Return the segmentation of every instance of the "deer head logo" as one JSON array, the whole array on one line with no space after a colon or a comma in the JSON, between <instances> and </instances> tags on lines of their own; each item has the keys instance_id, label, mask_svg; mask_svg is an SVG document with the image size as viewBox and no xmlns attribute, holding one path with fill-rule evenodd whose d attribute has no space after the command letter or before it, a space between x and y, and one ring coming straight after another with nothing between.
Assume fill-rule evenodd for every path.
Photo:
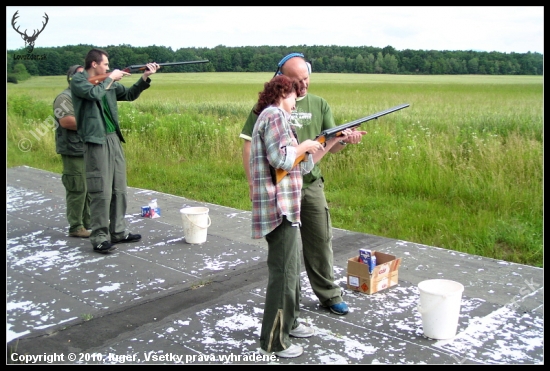
<instances>
[{"instance_id":1,"label":"deer head logo","mask_svg":"<svg viewBox=\"0 0 550 371\"><path fill-rule=\"evenodd\" d=\"M45 13L43 25L41 30L35 30L31 36L27 35L27 30L23 33L19 31L19 25L16 29L16 19L19 18L18 11L12 16L12 25L14 30L20 34L25 43L25 47L27 48L27 51L30 55L34 49L35 42L40 33L43 31L47 24L49 19L47 13Z\"/></svg>"}]
</instances>

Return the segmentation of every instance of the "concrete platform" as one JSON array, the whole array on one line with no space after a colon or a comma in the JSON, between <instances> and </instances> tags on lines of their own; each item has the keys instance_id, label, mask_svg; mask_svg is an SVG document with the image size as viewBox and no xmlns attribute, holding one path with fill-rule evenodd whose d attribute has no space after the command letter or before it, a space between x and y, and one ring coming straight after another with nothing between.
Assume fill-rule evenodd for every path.
<instances>
[{"instance_id":1,"label":"concrete platform","mask_svg":"<svg viewBox=\"0 0 550 371\"><path fill-rule=\"evenodd\" d=\"M316 335L308 339L293 339L293 343L304 346L303 356L292 359L262 357L257 353L268 271L266 266L267 248L265 241L250 239L250 212L200 202L144 189L129 188L128 231L144 235L138 243L118 244L118 250L108 255L94 253L89 240L67 237L64 192L59 175L27 167L7 168L7 254L6 265L7 363L74 364L544 364L544 321L543 316L544 288L543 269L480 257L424 245L338 229L334 230L335 277L346 293L344 297L351 310L347 316L338 316L320 307L303 270L301 277L302 287L301 320L316 330ZM464 284L457 333L451 340L434 340L424 336L419 304L418 282L435 278L453 280ZM356 255L362 246L402 258L397 285L371 296L347 289L347 259ZM179 210L186 206L208 206L211 220L206 242L201 245L186 244ZM156 219L141 218L140 209L155 197L161 209L161 217Z\"/></svg>"}]
</instances>

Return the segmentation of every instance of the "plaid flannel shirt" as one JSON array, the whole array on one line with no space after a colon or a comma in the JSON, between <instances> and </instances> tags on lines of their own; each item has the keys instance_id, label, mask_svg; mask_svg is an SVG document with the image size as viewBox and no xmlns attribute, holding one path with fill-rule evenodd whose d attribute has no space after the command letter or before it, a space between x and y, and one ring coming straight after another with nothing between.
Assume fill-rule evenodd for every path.
<instances>
[{"instance_id":1,"label":"plaid flannel shirt","mask_svg":"<svg viewBox=\"0 0 550 371\"><path fill-rule=\"evenodd\" d=\"M308 155L308 161L301 162L299 166L293 166L297 156L295 147L298 143L290 124L290 114L279 108L270 106L265 109L259 116L256 122L252 136L250 163L250 173L253 180L252 205L252 238L262 238L281 224L284 215L292 223L300 224L300 214L302 179L302 174L308 173L313 167L312 155ZM279 183L275 184L270 166L276 169L282 169L289 172Z\"/></svg>"}]
</instances>

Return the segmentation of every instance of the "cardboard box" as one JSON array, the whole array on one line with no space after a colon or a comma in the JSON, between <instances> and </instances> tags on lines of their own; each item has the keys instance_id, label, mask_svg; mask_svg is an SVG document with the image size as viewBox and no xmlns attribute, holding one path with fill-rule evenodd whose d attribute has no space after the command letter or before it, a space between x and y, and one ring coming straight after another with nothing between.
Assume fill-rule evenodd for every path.
<instances>
[{"instance_id":1,"label":"cardboard box","mask_svg":"<svg viewBox=\"0 0 550 371\"><path fill-rule=\"evenodd\" d=\"M373 255L375 255L377 260L377 264L372 273L369 273L369 269L368 265L361 262L359 256L348 259L347 286L349 289L369 294L373 294L392 286L397 285L398 281L398 269L402 260L394 256L376 251L373 251Z\"/></svg>"}]
</instances>

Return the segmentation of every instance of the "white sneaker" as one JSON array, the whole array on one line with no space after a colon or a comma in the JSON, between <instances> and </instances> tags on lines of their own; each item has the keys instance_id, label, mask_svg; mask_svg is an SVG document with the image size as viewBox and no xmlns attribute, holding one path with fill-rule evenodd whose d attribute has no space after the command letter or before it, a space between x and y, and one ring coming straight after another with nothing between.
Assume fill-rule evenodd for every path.
<instances>
[{"instance_id":1,"label":"white sneaker","mask_svg":"<svg viewBox=\"0 0 550 371\"><path fill-rule=\"evenodd\" d=\"M300 323L296 328L291 330L289 334L290 336L298 338L308 338L314 335L315 334L315 330Z\"/></svg>"},{"instance_id":2,"label":"white sneaker","mask_svg":"<svg viewBox=\"0 0 550 371\"><path fill-rule=\"evenodd\" d=\"M269 355L274 354L279 357L282 358L293 358L298 357L303 354L303 347L292 344L290 347L284 350L276 352L270 353L260 348L260 353L264 355Z\"/></svg>"}]
</instances>

